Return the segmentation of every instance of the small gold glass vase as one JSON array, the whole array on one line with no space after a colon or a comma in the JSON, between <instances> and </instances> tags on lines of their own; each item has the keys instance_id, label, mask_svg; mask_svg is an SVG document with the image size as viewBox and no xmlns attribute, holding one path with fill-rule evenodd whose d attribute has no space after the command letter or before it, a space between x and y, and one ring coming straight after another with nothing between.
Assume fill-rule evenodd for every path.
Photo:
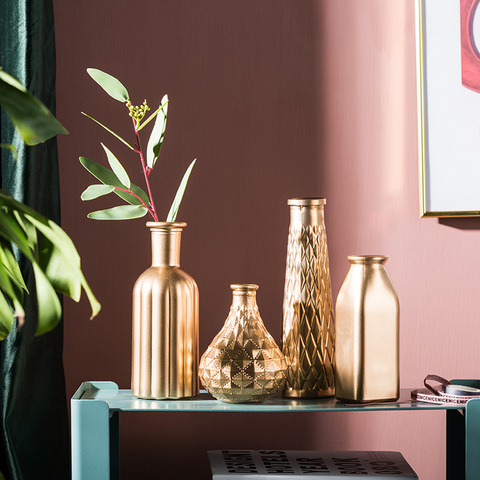
<instances>
[{"instance_id":1,"label":"small gold glass vase","mask_svg":"<svg viewBox=\"0 0 480 480\"><path fill-rule=\"evenodd\" d=\"M338 347L336 351L336 398L349 403L359 403L395 400L399 398L399 300L384 265L388 257L379 255L348 256L351 266L337 297L336 310L336 337Z\"/></svg>"},{"instance_id":2,"label":"small gold glass vase","mask_svg":"<svg viewBox=\"0 0 480 480\"><path fill-rule=\"evenodd\" d=\"M282 352L266 329L260 316L256 301L256 295L257 285L249 284L230 285L233 293L233 300L228 317L223 327L213 340L201 358L199 369L200 379L206 390L219 400L228 403L245 403L262 402L284 388L286 364Z\"/></svg>"},{"instance_id":3,"label":"small gold glass vase","mask_svg":"<svg viewBox=\"0 0 480 480\"><path fill-rule=\"evenodd\" d=\"M153 222L146 222L151 232L152 256L152 266L142 273L135 283L133 291L132 334L132 376L131 389L134 396L147 399L176 399L192 397L199 393L198 370L198 288L193 278L180 268L180 255L181 233L187 223Z\"/></svg>"},{"instance_id":4,"label":"small gold glass vase","mask_svg":"<svg viewBox=\"0 0 480 480\"><path fill-rule=\"evenodd\" d=\"M288 369L284 397L316 398L335 395L334 371L335 328L326 232L324 220L324 212L325 198L295 198L287 200L290 207L290 221L287 252L283 312L283 339L282 350L286 359Z\"/></svg>"}]
</instances>

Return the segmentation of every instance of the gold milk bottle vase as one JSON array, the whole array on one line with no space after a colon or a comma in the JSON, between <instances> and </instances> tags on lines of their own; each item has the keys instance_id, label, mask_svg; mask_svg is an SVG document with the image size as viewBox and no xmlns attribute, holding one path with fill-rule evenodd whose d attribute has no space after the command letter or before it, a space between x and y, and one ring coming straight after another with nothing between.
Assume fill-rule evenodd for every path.
<instances>
[{"instance_id":1,"label":"gold milk bottle vase","mask_svg":"<svg viewBox=\"0 0 480 480\"><path fill-rule=\"evenodd\" d=\"M384 265L388 257L380 255L361 255L347 257L351 265L337 298L336 309L336 398L351 403L396 400L399 396L399 304L397 296Z\"/></svg>"},{"instance_id":2,"label":"gold milk bottle vase","mask_svg":"<svg viewBox=\"0 0 480 480\"><path fill-rule=\"evenodd\" d=\"M152 264L136 281L133 291L132 366L132 394L140 398L153 399L176 399L192 397L199 393L198 378L198 303L199 299L197 286L193 278L180 268L180 256L181 232L187 223L146 222L151 232Z\"/></svg>"},{"instance_id":3,"label":"gold milk bottle vase","mask_svg":"<svg viewBox=\"0 0 480 480\"><path fill-rule=\"evenodd\" d=\"M288 239L283 311L283 344L282 348L287 364L287 375L284 396L293 397L315 398L334 395L334 362L335 332L329 262L324 215L325 198L296 198L287 200L290 207L290 223Z\"/></svg>"},{"instance_id":4,"label":"gold milk bottle vase","mask_svg":"<svg viewBox=\"0 0 480 480\"><path fill-rule=\"evenodd\" d=\"M252 284L235 284L231 286L233 298L229 314L223 327L202 356L199 368L201 381L206 390L219 400L228 403L244 403L261 402L282 390L285 380L286 363L282 352L266 329L260 316L256 301L256 291L259 286Z\"/></svg>"}]
</instances>

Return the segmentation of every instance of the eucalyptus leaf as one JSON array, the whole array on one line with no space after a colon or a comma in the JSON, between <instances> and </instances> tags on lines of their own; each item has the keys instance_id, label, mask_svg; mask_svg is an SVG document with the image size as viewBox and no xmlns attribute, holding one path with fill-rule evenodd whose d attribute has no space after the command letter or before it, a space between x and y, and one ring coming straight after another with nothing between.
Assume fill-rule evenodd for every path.
<instances>
[{"instance_id":1,"label":"eucalyptus leaf","mask_svg":"<svg viewBox=\"0 0 480 480\"><path fill-rule=\"evenodd\" d=\"M167 222L175 222L179 208L189 179L189 177L197 159L194 159L187 169L185 173L179 186L167 217Z\"/></svg>"},{"instance_id":2,"label":"eucalyptus leaf","mask_svg":"<svg viewBox=\"0 0 480 480\"><path fill-rule=\"evenodd\" d=\"M147 166L152 169L156 162L160 152L161 147L163 143L166 129L168 106L168 97L166 94L162 99L161 106L158 111L153 129L152 130L147 146Z\"/></svg>"},{"instance_id":3,"label":"eucalyptus leaf","mask_svg":"<svg viewBox=\"0 0 480 480\"><path fill-rule=\"evenodd\" d=\"M129 219L140 218L144 216L148 213L148 209L140 205L122 205L108 209L96 211L89 214L88 215L89 218L99 220L122 220Z\"/></svg>"},{"instance_id":4,"label":"eucalyptus leaf","mask_svg":"<svg viewBox=\"0 0 480 480\"><path fill-rule=\"evenodd\" d=\"M79 157L80 162L84 167L87 170L95 177L104 184L120 188L124 186L112 171L98 163L85 157ZM113 191L125 201L133 205L140 205L143 203L132 194L118 190ZM146 205L149 205L149 198L145 191L131 182L130 190L143 200Z\"/></svg>"},{"instance_id":5,"label":"eucalyptus leaf","mask_svg":"<svg viewBox=\"0 0 480 480\"><path fill-rule=\"evenodd\" d=\"M98 184L94 184L96 185L91 185L86 189L84 191L81 195L81 199L85 201L95 199L102 196L106 195L114 191L116 188L110 185Z\"/></svg>"},{"instance_id":6,"label":"eucalyptus leaf","mask_svg":"<svg viewBox=\"0 0 480 480\"><path fill-rule=\"evenodd\" d=\"M33 269L35 277L35 281L37 298L42 300L38 302L38 321L35 335L40 335L53 329L60 321L62 310L58 296L45 274L37 264L33 263Z\"/></svg>"},{"instance_id":7,"label":"eucalyptus leaf","mask_svg":"<svg viewBox=\"0 0 480 480\"><path fill-rule=\"evenodd\" d=\"M112 97L117 100L121 102L125 102L129 99L129 95L127 90L124 86L119 80L112 76L98 69L92 68L88 68L87 72L95 82L96 82Z\"/></svg>"},{"instance_id":8,"label":"eucalyptus leaf","mask_svg":"<svg viewBox=\"0 0 480 480\"><path fill-rule=\"evenodd\" d=\"M151 114L145 121L138 126L137 130L139 131L142 129L155 118L161 109L164 108L165 104L168 104L168 96L166 95L165 94L162 100L166 98L166 102L161 104L158 109Z\"/></svg>"},{"instance_id":9,"label":"eucalyptus leaf","mask_svg":"<svg viewBox=\"0 0 480 480\"><path fill-rule=\"evenodd\" d=\"M110 129L94 118L83 112L81 112L83 115L95 122L106 130L122 142L129 148L132 150L136 150L132 146L117 134Z\"/></svg>"},{"instance_id":10,"label":"eucalyptus leaf","mask_svg":"<svg viewBox=\"0 0 480 480\"><path fill-rule=\"evenodd\" d=\"M42 102L32 95L13 77L0 69L0 104L5 110L27 145L35 145L43 142L58 134L67 134L67 130L63 127Z\"/></svg>"},{"instance_id":11,"label":"eucalyptus leaf","mask_svg":"<svg viewBox=\"0 0 480 480\"><path fill-rule=\"evenodd\" d=\"M130 179L127 173L124 168L114 154L102 143L102 146L106 153L108 162L112 170L120 181L122 185L129 189L131 184Z\"/></svg>"}]
</instances>

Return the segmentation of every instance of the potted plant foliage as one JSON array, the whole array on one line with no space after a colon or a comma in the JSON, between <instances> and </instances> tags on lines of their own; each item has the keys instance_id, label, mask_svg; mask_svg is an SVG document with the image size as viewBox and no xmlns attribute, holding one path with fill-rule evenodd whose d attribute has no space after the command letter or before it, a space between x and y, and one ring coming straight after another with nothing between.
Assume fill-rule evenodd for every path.
<instances>
[{"instance_id":1,"label":"potted plant foliage","mask_svg":"<svg viewBox=\"0 0 480 480\"><path fill-rule=\"evenodd\" d=\"M62 309L57 293L66 295L78 302L80 298L82 290L86 292L92 311L92 317L98 314L101 308L86 280L81 269L80 257L73 243L65 231L55 223L24 204L15 200L4 190L0 190L0 302L0 339L4 339L11 330L16 316L19 327L24 321L23 296L29 293L18 263L15 248L32 265L35 281L38 309L36 334L40 335L53 329L60 321ZM58 122L45 105L32 95L12 76L0 69L0 104L6 112L27 145L36 145L60 133L67 133L63 126ZM9 144L1 147L12 149L12 155L16 155L14 147Z\"/></svg>"}]
</instances>

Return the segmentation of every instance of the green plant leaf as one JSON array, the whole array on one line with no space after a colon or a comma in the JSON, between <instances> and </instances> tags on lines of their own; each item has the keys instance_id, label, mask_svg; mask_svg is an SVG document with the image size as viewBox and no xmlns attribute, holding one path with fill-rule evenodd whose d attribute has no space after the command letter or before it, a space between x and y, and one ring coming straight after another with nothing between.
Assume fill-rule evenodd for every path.
<instances>
[{"instance_id":1,"label":"green plant leaf","mask_svg":"<svg viewBox=\"0 0 480 480\"><path fill-rule=\"evenodd\" d=\"M94 118L83 112L81 112L83 115L95 122L122 142L129 148L134 151L135 149L127 142L117 134L110 129Z\"/></svg>"},{"instance_id":2,"label":"green plant leaf","mask_svg":"<svg viewBox=\"0 0 480 480\"><path fill-rule=\"evenodd\" d=\"M42 300L38 302L38 319L37 328L35 334L37 336L52 330L59 322L61 317L62 311L61 305L57 294L46 276L37 263L32 263L35 277L35 281L37 298Z\"/></svg>"},{"instance_id":3,"label":"green plant leaf","mask_svg":"<svg viewBox=\"0 0 480 480\"><path fill-rule=\"evenodd\" d=\"M147 166L152 169L157 161L164 138L166 129L168 105L168 97L166 94L162 99L161 105L158 111L154 126L151 133L147 146Z\"/></svg>"},{"instance_id":4,"label":"green plant leaf","mask_svg":"<svg viewBox=\"0 0 480 480\"><path fill-rule=\"evenodd\" d=\"M81 287L85 291L92 310L91 319L99 313L101 306L95 297L88 284L81 270L81 265L80 257L72 241L62 228L54 222L48 219L45 223L27 215L27 219L33 223L44 236L40 253L40 257L39 264L48 279L56 291L67 295L77 302L80 300L81 292Z\"/></svg>"},{"instance_id":5,"label":"green plant leaf","mask_svg":"<svg viewBox=\"0 0 480 480\"><path fill-rule=\"evenodd\" d=\"M129 95L127 90L124 86L119 80L112 76L100 70L93 68L88 68L87 72L95 82L96 82L112 97L117 100L121 102L125 102L129 99Z\"/></svg>"},{"instance_id":6,"label":"green plant leaf","mask_svg":"<svg viewBox=\"0 0 480 480\"><path fill-rule=\"evenodd\" d=\"M2 293L0 291L0 341L7 337L11 330L13 325L14 319L13 313L10 306Z\"/></svg>"},{"instance_id":7,"label":"green plant leaf","mask_svg":"<svg viewBox=\"0 0 480 480\"><path fill-rule=\"evenodd\" d=\"M67 130L63 127L42 102L32 95L13 77L0 69L0 104L5 110L27 145L35 145L43 142L58 134L68 134Z\"/></svg>"},{"instance_id":8,"label":"green plant leaf","mask_svg":"<svg viewBox=\"0 0 480 480\"><path fill-rule=\"evenodd\" d=\"M16 244L19 249L30 261L34 261L33 255L31 250L27 239L24 232L20 226L19 226L14 217L10 212L5 212L5 210L2 214L2 220L0 223L0 234L3 238Z\"/></svg>"},{"instance_id":9,"label":"green plant leaf","mask_svg":"<svg viewBox=\"0 0 480 480\"><path fill-rule=\"evenodd\" d=\"M17 160L18 158L18 154L17 150L14 145L10 144L0 143L0 148L8 149L11 150L14 160Z\"/></svg>"},{"instance_id":10,"label":"green plant leaf","mask_svg":"<svg viewBox=\"0 0 480 480\"><path fill-rule=\"evenodd\" d=\"M175 222L176 218L187 184L192 170L195 164L196 160L195 158L187 169L185 173L179 186L167 217L167 222Z\"/></svg>"},{"instance_id":11,"label":"green plant leaf","mask_svg":"<svg viewBox=\"0 0 480 480\"><path fill-rule=\"evenodd\" d=\"M25 290L28 294L28 290L24 280L17 262L13 253L10 246L2 245L0 243L0 263L4 266L7 271L10 278L20 289Z\"/></svg>"},{"instance_id":12,"label":"green plant leaf","mask_svg":"<svg viewBox=\"0 0 480 480\"><path fill-rule=\"evenodd\" d=\"M79 270L78 265L73 264L60 248L47 239L43 239L40 256L40 266L55 290L60 293L68 296L77 302L81 299L81 283L78 277Z\"/></svg>"},{"instance_id":13,"label":"green plant leaf","mask_svg":"<svg viewBox=\"0 0 480 480\"><path fill-rule=\"evenodd\" d=\"M126 171L114 154L102 143L102 146L106 153L108 162L112 170L120 181L122 185L129 189L131 184L130 179Z\"/></svg>"},{"instance_id":14,"label":"green plant leaf","mask_svg":"<svg viewBox=\"0 0 480 480\"><path fill-rule=\"evenodd\" d=\"M23 293L22 289L17 286L16 280L11 274L5 267L2 262L0 265L0 291L5 295L10 298L11 302L14 306L13 311L14 309L13 316L24 317L24 311L22 306L23 300ZM4 296L0 292L0 296L2 297ZM9 308L9 309L11 313L11 309Z\"/></svg>"},{"instance_id":15,"label":"green plant leaf","mask_svg":"<svg viewBox=\"0 0 480 480\"><path fill-rule=\"evenodd\" d=\"M87 170L95 177L104 184L120 188L125 188L120 181L112 171L98 163L85 157L79 157L80 162L84 167ZM123 192L118 190L113 191L125 201L133 205L141 205L141 201L133 195L127 192ZM141 198L146 205L149 205L149 198L145 191L139 187L131 183L130 187L131 191Z\"/></svg>"},{"instance_id":16,"label":"green plant leaf","mask_svg":"<svg viewBox=\"0 0 480 480\"><path fill-rule=\"evenodd\" d=\"M91 185L85 189L81 195L81 199L85 201L95 199L101 196L107 195L115 190L115 187L109 185L100 184L96 185Z\"/></svg>"},{"instance_id":17,"label":"green plant leaf","mask_svg":"<svg viewBox=\"0 0 480 480\"><path fill-rule=\"evenodd\" d=\"M52 221L47 219L44 221L39 220L27 214L26 219L32 223L44 237L61 249L74 267L80 267L80 257L72 241L62 229Z\"/></svg>"},{"instance_id":18,"label":"green plant leaf","mask_svg":"<svg viewBox=\"0 0 480 480\"><path fill-rule=\"evenodd\" d=\"M96 211L89 214L88 215L89 218L99 220L122 220L129 219L140 218L144 216L148 213L148 209L140 205L122 205L108 209Z\"/></svg>"},{"instance_id":19,"label":"green plant leaf","mask_svg":"<svg viewBox=\"0 0 480 480\"><path fill-rule=\"evenodd\" d=\"M7 296L11 298L11 299L16 298L16 293L12 284L9 273L6 269L2 263L0 263L0 290L6 294Z\"/></svg>"}]
</instances>

